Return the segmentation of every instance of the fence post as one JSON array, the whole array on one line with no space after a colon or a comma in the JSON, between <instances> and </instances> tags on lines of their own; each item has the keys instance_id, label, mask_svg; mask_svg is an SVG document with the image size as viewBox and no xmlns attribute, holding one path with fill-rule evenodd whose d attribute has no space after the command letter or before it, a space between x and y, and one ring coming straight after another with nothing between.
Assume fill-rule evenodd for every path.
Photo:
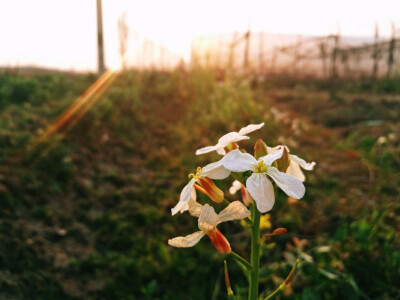
<instances>
[{"instance_id":1,"label":"fence post","mask_svg":"<svg viewBox=\"0 0 400 300\"><path fill-rule=\"evenodd\" d=\"M234 59L235 55L234 52L236 45L237 35L237 31L235 31L234 34L232 43L229 46L229 54L228 67L230 71L233 71L234 67Z\"/></svg>"},{"instance_id":2,"label":"fence post","mask_svg":"<svg viewBox=\"0 0 400 300\"><path fill-rule=\"evenodd\" d=\"M339 48L339 33L333 36L334 40L334 44L331 56L331 78L336 78L337 76L336 62Z\"/></svg>"},{"instance_id":3,"label":"fence post","mask_svg":"<svg viewBox=\"0 0 400 300\"><path fill-rule=\"evenodd\" d=\"M97 16L97 31L98 51L98 72L99 74L103 74L105 72L104 55L103 34L103 30L102 9L102 5L101 0L96 0Z\"/></svg>"},{"instance_id":4,"label":"fence post","mask_svg":"<svg viewBox=\"0 0 400 300\"><path fill-rule=\"evenodd\" d=\"M301 46L301 35L298 35L297 38L297 40L294 46L293 53L293 75L296 77L298 74L297 69L297 65L300 59L299 58L299 49Z\"/></svg>"},{"instance_id":5,"label":"fence post","mask_svg":"<svg viewBox=\"0 0 400 300\"><path fill-rule=\"evenodd\" d=\"M260 75L264 73L264 60L263 56L264 46L264 34L261 30L260 32L259 39L259 73Z\"/></svg>"},{"instance_id":6,"label":"fence post","mask_svg":"<svg viewBox=\"0 0 400 300\"><path fill-rule=\"evenodd\" d=\"M119 50L121 59L122 69L126 71L126 56L128 37L128 27L126 23L126 16L127 12L125 11L118 19L118 23L119 43Z\"/></svg>"},{"instance_id":7,"label":"fence post","mask_svg":"<svg viewBox=\"0 0 400 300\"><path fill-rule=\"evenodd\" d=\"M321 60L322 60L322 74L323 78L326 78L327 76L326 59L327 54L326 51L326 40L324 40L320 43L319 47Z\"/></svg>"},{"instance_id":8,"label":"fence post","mask_svg":"<svg viewBox=\"0 0 400 300\"><path fill-rule=\"evenodd\" d=\"M245 41L244 58L244 63L243 67L245 72L249 71L248 70L249 64L249 55L250 37L250 25L248 29L248 30L245 35Z\"/></svg>"},{"instance_id":9,"label":"fence post","mask_svg":"<svg viewBox=\"0 0 400 300\"><path fill-rule=\"evenodd\" d=\"M395 42L395 26L393 22L392 24L392 34L391 39L389 45L388 64L387 76L388 78L390 77L392 72L392 68L394 61Z\"/></svg>"},{"instance_id":10,"label":"fence post","mask_svg":"<svg viewBox=\"0 0 400 300\"><path fill-rule=\"evenodd\" d=\"M374 41L373 54L372 56L374 61L372 73L372 79L376 79L377 78L378 68L378 63L380 55L379 54L379 30L378 23L376 23L375 28L375 36Z\"/></svg>"}]
</instances>

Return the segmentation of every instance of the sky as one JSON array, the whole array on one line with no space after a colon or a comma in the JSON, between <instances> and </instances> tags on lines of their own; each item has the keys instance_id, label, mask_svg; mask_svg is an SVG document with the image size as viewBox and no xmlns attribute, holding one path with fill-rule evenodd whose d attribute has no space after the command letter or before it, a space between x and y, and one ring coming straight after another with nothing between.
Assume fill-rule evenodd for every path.
<instances>
[{"instance_id":1,"label":"sky","mask_svg":"<svg viewBox=\"0 0 400 300\"><path fill-rule=\"evenodd\" d=\"M103 18L106 64L108 68L116 69L120 67L120 59L118 53L118 35L117 20L125 10L130 33L137 33L142 38L149 38L188 60L191 39L196 36L237 31L245 31L250 25L251 31L263 31L268 33L312 35L325 35L339 32L348 36L373 36L377 22L381 36L390 36L392 21L400 28L400 1L392 0L337 0L333 1L309 0L250 0L246 1L224 0L204 0L200 1L182 0L103 0ZM0 0L0 66L18 67L30 65L74 71L95 71L97 67L96 0Z\"/></svg>"}]
</instances>

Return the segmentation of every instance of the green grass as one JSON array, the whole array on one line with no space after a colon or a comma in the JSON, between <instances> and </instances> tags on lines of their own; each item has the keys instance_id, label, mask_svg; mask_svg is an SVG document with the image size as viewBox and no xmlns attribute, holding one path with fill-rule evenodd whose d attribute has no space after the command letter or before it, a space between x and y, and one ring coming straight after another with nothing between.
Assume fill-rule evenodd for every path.
<instances>
[{"instance_id":1,"label":"green grass","mask_svg":"<svg viewBox=\"0 0 400 300\"><path fill-rule=\"evenodd\" d=\"M393 90L389 96L377 88L370 96L343 85L333 96L328 86L287 83L297 87L289 90L284 83L264 83L254 87L246 80L231 77L217 83L213 71L195 70L190 72L154 73L123 73L85 116L66 136L58 135L33 152L28 150L36 137L96 79L93 75L50 74L34 75L0 74L0 299L224 299L223 258L205 237L195 248L179 249L167 246L168 238L193 232L197 225L195 219L185 214L172 217L170 213L191 171L218 158L217 154L194 156L195 149L213 144L226 132L235 131L250 123L266 122L265 126L240 145L252 153L251 145L260 137L270 145L287 142L293 153L317 163L315 171L307 172L306 195L304 199L292 204L283 193L278 192L276 204L270 215L273 228L286 227L289 232L266 243L261 264L261 290L265 295L274 290L287 275L296 258L302 260L290 288L280 299L394 299L400 296L398 271L400 267L399 171L399 103ZM226 235L235 251L246 256L250 247L248 230L237 222L228 225L222 224L220 230ZM228 259L232 287L236 294L244 296L246 281L237 265ZM276 120L271 112L272 106L289 113L289 121ZM293 128L293 119L300 120L300 131ZM48 152L44 149L53 141L58 141ZM381 136L387 137L385 143L377 142ZM231 183L217 183L225 189Z\"/></svg>"}]
</instances>

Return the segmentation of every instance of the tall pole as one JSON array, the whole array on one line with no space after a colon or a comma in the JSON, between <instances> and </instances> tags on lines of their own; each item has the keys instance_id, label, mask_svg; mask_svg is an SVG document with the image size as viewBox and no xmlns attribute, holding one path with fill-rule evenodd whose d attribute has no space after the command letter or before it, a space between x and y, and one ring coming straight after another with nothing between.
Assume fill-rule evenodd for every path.
<instances>
[{"instance_id":1,"label":"tall pole","mask_svg":"<svg viewBox=\"0 0 400 300\"><path fill-rule=\"evenodd\" d=\"M331 78L336 78L337 76L336 62L339 50L339 33L333 36L334 40L334 44L331 56Z\"/></svg>"},{"instance_id":2,"label":"tall pole","mask_svg":"<svg viewBox=\"0 0 400 300\"><path fill-rule=\"evenodd\" d=\"M245 37L245 43L244 58L243 67L246 73L248 71L249 65L249 53L250 35L250 19L249 21L248 29L247 31L244 37Z\"/></svg>"},{"instance_id":3,"label":"tall pole","mask_svg":"<svg viewBox=\"0 0 400 300\"><path fill-rule=\"evenodd\" d=\"M297 39L295 46L293 50L293 64L292 66L293 74L295 77L298 76L297 67L298 63L300 59L299 58L299 49L301 46L301 35L299 35L298 34Z\"/></svg>"},{"instance_id":4,"label":"tall pole","mask_svg":"<svg viewBox=\"0 0 400 300\"><path fill-rule=\"evenodd\" d=\"M126 17L127 13L126 11L122 13L122 14L118 19L117 25L118 23L119 43L119 49L121 62L122 68L124 71L126 68L126 56L128 40L128 29L129 31L126 21Z\"/></svg>"},{"instance_id":5,"label":"tall pole","mask_svg":"<svg viewBox=\"0 0 400 300\"><path fill-rule=\"evenodd\" d=\"M326 78L327 76L327 69L326 58L327 54L326 51L327 47L326 46L327 44L325 39L323 40L322 40L319 46L320 51L320 55L322 62L322 74L323 78Z\"/></svg>"},{"instance_id":6,"label":"tall pole","mask_svg":"<svg viewBox=\"0 0 400 300\"><path fill-rule=\"evenodd\" d=\"M377 77L378 71L379 53L379 30L378 23L376 23L375 26L375 37L373 51L373 64L372 79L376 79Z\"/></svg>"},{"instance_id":7,"label":"tall pole","mask_svg":"<svg viewBox=\"0 0 400 300\"><path fill-rule=\"evenodd\" d=\"M233 71L234 67L234 54L237 41L237 33L235 30L232 43L229 46L229 54L228 67L230 71Z\"/></svg>"},{"instance_id":8,"label":"tall pole","mask_svg":"<svg viewBox=\"0 0 400 300\"><path fill-rule=\"evenodd\" d=\"M101 0L96 0L97 8L97 31L98 51L98 72L99 74L103 74L105 72L104 57L103 35L103 30L102 9L102 5Z\"/></svg>"},{"instance_id":9,"label":"tall pole","mask_svg":"<svg viewBox=\"0 0 400 300\"><path fill-rule=\"evenodd\" d=\"M259 74L263 74L264 72L264 59L263 55L264 49L264 32L260 31L259 38Z\"/></svg>"},{"instance_id":10,"label":"tall pole","mask_svg":"<svg viewBox=\"0 0 400 300\"><path fill-rule=\"evenodd\" d=\"M387 76L388 78L391 76L393 63L394 63L395 42L395 26L393 22L392 24L392 34L391 39L389 43L389 47L388 62Z\"/></svg>"}]
</instances>

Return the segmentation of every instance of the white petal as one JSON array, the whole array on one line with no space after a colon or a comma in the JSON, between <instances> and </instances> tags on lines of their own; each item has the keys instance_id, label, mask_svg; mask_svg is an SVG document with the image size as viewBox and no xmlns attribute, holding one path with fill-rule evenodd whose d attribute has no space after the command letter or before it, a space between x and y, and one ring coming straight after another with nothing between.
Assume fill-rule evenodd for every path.
<instances>
[{"instance_id":1,"label":"white petal","mask_svg":"<svg viewBox=\"0 0 400 300\"><path fill-rule=\"evenodd\" d=\"M213 151L217 151L218 154L223 155L225 154L224 148L232 142L237 142L241 140L248 139L249 139L249 137L240 135L239 133L235 132L231 132L227 134L226 134L219 139L217 144L213 146L209 146L199 149L196 151L196 155L198 155L208 153Z\"/></svg>"},{"instance_id":2,"label":"white petal","mask_svg":"<svg viewBox=\"0 0 400 300\"><path fill-rule=\"evenodd\" d=\"M225 155L226 153L225 149L224 148L220 148L215 151L220 155Z\"/></svg>"},{"instance_id":3,"label":"white petal","mask_svg":"<svg viewBox=\"0 0 400 300\"><path fill-rule=\"evenodd\" d=\"M197 197L195 188L193 188L191 192L190 200L188 202L184 202L181 204L178 203L179 207L179 208L180 209L175 211L179 211L182 213L189 210L189 212L192 216L196 216L197 218L200 214L200 210L201 211L202 205L196 202L196 199ZM197 205L200 205L200 209L199 211L197 207ZM198 210L198 214L197 213Z\"/></svg>"},{"instance_id":4,"label":"white petal","mask_svg":"<svg viewBox=\"0 0 400 300\"><path fill-rule=\"evenodd\" d=\"M220 146L218 147L223 148L233 142L237 142L242 140L249 139L249 137L245 136L242 135L236 132L231 132L221 137L218 142L217 146Z\"/></svg>"},{"instance_id":5,"label":"white petal","mask_svg":"<svg viewBox=\"0 0 400 300\"><path fill-rule=\"evenodd\" d=\"M286 148L286 149L289 154L290 150L287 146L279 145L274 147L268 147L267 145L267 150L269 154L275 152L281 148L282 147Z\"/></svg>"},{"instance_id":6,"label":"white petal","mask_svg":"<svg viewBox=\"0 0 400 300\"><path fill-rule=\"evenodd\" d=\"M192 179L183 189L180 195L180 198L178 203L175 207L171 209L172 215L174 215L178 212L182 212L181 213L189 209L187 204L191 197L193 195L192 190L194 190L195 179Z\"/></svg>"},{"instance_id":7,"label":"white petal","mask_svg":"<svg viewBox=\"0 0 400 300\"><path fill-rule=\"evenodd\" d=\"M223 157L221 161L225 168L231 171L236 172L245 172L243 171L253 170L253 169L257 163L257 160L251 155L247 153L243 153L239 151L241 150L236 149L232 151L231 151Z\"/></svg>"},{"instance_id":8,"label":"white petal","mask_svg":"<svg viewBox=\"0 0 400 300\"><path fill-rule=\"evenodd\" d=\"M300 199L304 196L305 192L305 187L303 183L298 179L288 174L280 172L274 167L269 167L267 174L272 178L275 182L287 195L292 197L296 199Z\"/></svg>"},{"instance_id":9,"label":"white petal","mask_svg":"<svg viewBox=\"0 0 400 300\"><path fill-rule=\"evenodd\" d=\"M216 150L219 148L216 146L206 146L208 147L204 147L200 149L196 150L196 155L199 155L211 152Z\"/></svg>"},{"instance_id":10,"label":"white petal","mask_svg":"<svg viewBox=\"0 0 400 300\"><path fill-rule=\"evenodd\" d=\"M194 200L197 198L192 199L194 198L192 197L187 204L190 215L191 215L198 218L199 217L203 206ZM195 195L196 193L195 189L194 188L193 191Z\"/></svg>"},{"instance_id":11,"label":"white petal","mask_svg":"<svg viewBox=\"0 0 400 300\"><path fill-rule=\"evenodd\" d=\"M260 174L254 173L246 180L246 186L251 196L256 203L257 208L262 214L272 209L274 204L275 200L274 190L272 184L268 179L265 174Z\"/></svg>"},{"instance_id":12,"label":"white petal","mask_svg":"<svg viewBox=\"0 0 400 300\"><path fill-rule=\"evenodd\" d=\"M236 180L232 183L232 185L229 189L230 194L234 195L232 194L234 194L241 189L241 185L242 185L240 181Z\"/></svg>"},{"instance_id":13,"label":"white petal","mask_svg":"<svg viewBox=\"0 0 400 300\"><path fill-rule=\"evenodd\" d=\"M218 214L219 221L218 223L224 222L226 221L237 220L245 218L251 215L250 211L249 211L243 203L239 201L235 201L231 203L224 209Z\"/></svg>"},{"instance_id":14,"label":"white petal","mask_svg":"<svg viewBox=\"0 0 400 300\"><path fill-rule=\"evenodd\" d=\"M303 169L308 170L313 170L313 169L316 164L315 162L309 163L308 163L303 159L302 159L295 155L290 155L291 160L292 160L302 167Z\"/></svg>"},{"instance_id":15,"label":"white petal","mask_svg":"<svg viewBox=\"0 0 400 300\"><path fill-rule=\"evenodd\" d=\"M184 248L191 247L197 244L200 240L205 234L201 231L198 231L194 233L186 236L184 237L178 237L171 239L168 240L168 244L175 247L182 247Z\"/></svg>"},{"instance_id":16,"label":"white petal","mask_svg":"<svg viewBox=\"0 0 400 300\"><path fill-rule=\"evenodd\" d=\"M263 160L266 165L271 166L274 161L281 158L283 154L284 148L285 147L282 147L271 153L266 155L259 158L258 157L258 161L259 161Z\"/></svg>"},{"instance_id":17,"label":"white petal","mask_svg":"<svg viewBox=\"0 0 400 300\"><path fill-rule=\"evenodd\" d=\"M218 223L219 218L215 211L213 207L207 204L205 204L202 209L200 216L198 220L198 225L201 231L208 231L213 229Z\"/></svg>"},{"instance_id":18,"label":"white petal","mask_svg":"<svg viewBox=\"0 0 400 300\"><path fill-rule=\"evenodd\" d=\"M243 127L241 130L240 128L239 134L242 135L247 135L247 134L259 129L264 126L264 122L262 123L257 125L253 124L247 125L249 126Z\"/></svg>"},{"instance_id":19,"label":"white petal","mask_svg":"<svg viewBox=\"0 0 400 300\"><path fill-rule=\"evenodd\" d=\"M303 182L305 181L305 177L299 166L294 160L290 160L289 166L288 167L286 171L286 173L291 175Z\"/></svg>"},{"instance_id":20,"label":"white petal","mask_svg":"<svg viewBox=\"0 0 400 300\"><path fill-rule=\"evenodd\" d=\"M227 170L223 165L221 159L220 161L212 163L207 165L202 169L202 173L201 176L208 177L211 179L223 179L229 176L231 171Z\"/></svg>"}]
</instances>

